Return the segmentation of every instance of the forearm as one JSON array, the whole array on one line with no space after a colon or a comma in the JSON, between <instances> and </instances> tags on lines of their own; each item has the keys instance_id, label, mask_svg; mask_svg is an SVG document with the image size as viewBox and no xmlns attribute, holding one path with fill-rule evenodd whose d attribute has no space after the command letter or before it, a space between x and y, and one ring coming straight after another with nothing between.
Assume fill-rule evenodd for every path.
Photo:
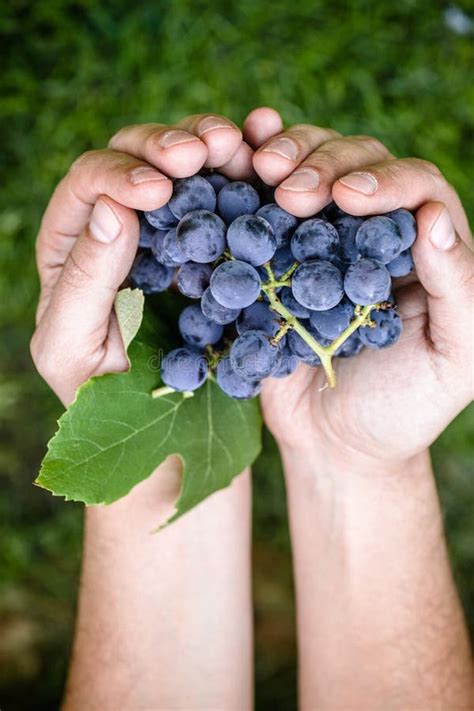
<instances>
[{"instance_id":1,"label":"forearm","mask_svg":"<svg viewBox=\"0 0 474 711\"><path fill-rule=\"evenodd\" d=\"M428 453L402 465L386 467L350 460L341 460L340 455L315 452L312 459L288 451L283 453L287 483L297 594L301 698L303 708L358 710L385 709L458 711L471 708L471 658L464 620L448 561L438 500Z\"/></svg>"},{"instance_id":2,"label":"forearm","mask_svg":"<svg viewBox=\"0 0 474 711\"><path fill-rule=\"evenodd\" d=\"M218 493L163 531L153 534L161 514L159 502L176 487L180 466L176 458L163 465L158 473L135 489L129 496L109 507L94 507L87 510L84 559L74 654L63 711L114 711L165 710L241 711L251 707L252 655L250 580L250 484L248 472L237 478L230 488Z\"/></svg>"}]
</instances>

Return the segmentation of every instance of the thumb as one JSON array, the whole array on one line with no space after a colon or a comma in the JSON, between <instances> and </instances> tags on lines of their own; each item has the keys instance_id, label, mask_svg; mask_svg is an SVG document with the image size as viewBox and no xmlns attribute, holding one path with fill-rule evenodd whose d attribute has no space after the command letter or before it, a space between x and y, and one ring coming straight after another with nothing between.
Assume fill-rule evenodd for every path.
<instances>
[{"instance_id":1,"label":"thumb","mask_svg":"<svg viewBox=\"0 0 474 711\"><path fill-rule=\"evenodd\" d=\"M138 219L134 211L105 196L101 196L94 206L88 227L77 239L67 259L45 310L41 316L32 344L34 359L43 365L42 374L49 383L70 379L77 380L76 386L95 372L107 354L107 344L110 328L114 326L111 314L117 290L128 275L137 250L139 228ZM117 370L126 368L125 353L115 354Z\"/></svg>"},{"instance_id":2,"label":"thumb","mask_svg":"<svg viewBox=\"0 0 474 711\"><path fill-rule=\"evenodd\" d=\"M418 236L412 249L417 275L427 293L430 322L430 335L435 347L449 351L456 345L465 348L466 343L472 342L473 310L474 256L470 245L463 241L455 231L449 212L445 205L439 202L429 202L417 211Z\"/></svg>"}]
</instances>

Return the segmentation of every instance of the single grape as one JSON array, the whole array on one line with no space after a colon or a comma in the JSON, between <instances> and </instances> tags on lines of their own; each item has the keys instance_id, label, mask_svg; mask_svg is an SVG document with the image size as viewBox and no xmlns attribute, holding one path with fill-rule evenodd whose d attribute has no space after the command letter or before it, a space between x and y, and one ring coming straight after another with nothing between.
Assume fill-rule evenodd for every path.
<instances>
[{"instance_id":1,"label":"single grape","mask_svg":"<svg viewBox=\"0 0 474 711\"><path fill-rule=\"evenodd\" d=\"M199 209L187 213L180 221L177 228L177 240L182 252L188 260L200 263L208 263L212 262L223 253L226 247L226 227L220 217L213 213L203 209Z\"/></svg>"},{"instance_id":2,"label":"single grape","mask_svg":"<svg viewBox=\"0 0 474 711\"><path fill-rule=\"evenodd\" d=\"M163 240L162 247L163 255L167 261L165 263L173 262L172 263L181 265L187 262L188 258L183 253L177 239L177 228L173 228L167 232Z\"/></svg>"},{"instance_id":3,"label":"single grape","mask_svg":"<svg viewBox=\"0 0 474 711\"><path fill-rule=\"evenodd\" d=\"M363 218L354 216L347 214L342 214L333 221L333 225L338 233L340 241L340 258L346 262L351 262L356 260L358 255L358 249L356 243L356 234L363 221Z\"/></svg>"},{"instance_id":4,"label":"single grape","mask_svg":"<svg viewBox=\"0 0 474 711\"><path fill-rule=\"evenodd\" d=\"M179 220L188 213L197 210L206 210L212 213L216 207L216 194L211 184L203 177L195 174L194 176L175 180L173 188L173 194L169 201L168 206L172 213Z\"/></svg>"},{"instance_id":5,"label":"single grape","mask_svg":"<svg viewBox=\"0 0 474 711\"><path fill-rule=\"evenodd\" d=\"M213 172L202 176L206 180L212 185L217 196L223 186L229 183L229 179L223 175L217 172Z\"/></svg>"},{"instance_id":6,"label":"single grape","mask_svg":"<svg viewBox=\"0 0 474 711\"><path fill-rule=\"evenodd\" d=\"M230 359L233 370L242 377L250 381L260 380L271 375L278 365L278 360L279 346L272 345L268 337L264 332L256 330L249 330L238 336L231 346L230 355Z\"/></svg>"},{"instance_id":7,"label":"single grape","mask_svg":"<svg viewBox=\"0 0 474 711\"><path fill-rule=\"evenodd\" d=\"M336 338L348 327L354 316L354 305L345 297L337 306L325 311L311 311L310 322L319 335L332 341Z\"/></svg>"},{"instance_id":8,"label":"single grape","mask_svg":"<svg viewBox=\"0 0 474 711\"><path fill-rule=\"evenodd\" d=\"M279 294L279 297L284 306L290 311L292 315L299 319L306 319L310 317L311 311L305 307L300 304L294 297L290 288L284 286Z\"/></svg>"},{"instance_id":9,"label":"single grape","mask_svg":"<svg viewBox=\"0 0 474 711\"><path fill-rule=\"evenodd\" d=\"M290 238L298 223L297 218L284 210L274 202L262 206L256 213L256 215L265 219L272 227L275 235L277 248L288 246Z\"/></svg>"},{"instance_id":10,"label":"single grape","mask_svg":"<svg viewBox=\"0 0 474 711\"><path fill-rule=\"evenodd\" d=\"M292 293L296 300L305 307L314 310L326 310L332 308L340 302L343 296L343 276L339 269L328 261L312 260L300 265L293 274L292 281Z\"/></svg>"},{"instance_id":11,"label":"single grape","mask_svg":"<svg viewBox=\"0 0 474 711\"><path fill-rule=\"evenodd\" d=\"M234 260L221 263L214 271L211 277L210 284L211 293L220 304L228 308L243 308L253 303L259 297L261 286L261 280L259 275L255 268L248 263L237 260Z\"/></svg>"},{"instance_id":12,"label":"single grape","mask_svg":"<svg viewBox=\"0 0 474 711\"><path fill-rule=\"evenodd\" d=\"M402 240L400 230L396 222L385 216L374 216L363 221L356 233L356 244L360 254L364 257L374 259L384 264L386 264L396 258L402 250Z\"/></svg>"},{"instance_id":13,"label":"single grape","mask_svg":"<svg viewBox=\"0 0 474 711\"><path fill-rule=\"evenodd\" d=\"M181 293L190 298L200 298L203 294L204 290L208 287L213 268L208 264L204 264L192 262L187 262L178 269L177 276L177 287Z\"/></svg>"},{"instance_id":14,"label":"single grape","mask_svg":"<svg viewBox=\"0 0 474 711\"><path fill-rule=\"evenodd\" d=\"M338 349L335 354L338 357L346 358L355 356L362 350L363 344L361 340L357 331L350 335L344 343Z\"/></svg>"},{"instance_id":15,"label":"single grape","mask_svg":"<svg viewBox=\"0 0 474 711\"><path fill-rule=\"evenodd\" d=\"M278 364L276 370L272 373L271 377L282 378L289 376L296 370L299 360L297 356L293 354L287 342L285 342L280 349Z\"/></svg>"},{"instance_id":16,"label":"single grape","mask_svg":"<svg viewBox=\"0 0 474 711\"><path fill-rule=\"evenodd\" d=\"M258 330L263 332L270 337L274 337L281 327L281 323L279 315L270 309L267 303L262 301L258 301L243 309L236 323L236 328L239 335L249 330Z\"/></svg>"},{"instance_id":17,"label":"single grape","mask_svg":"<svg viewBox=\"0 0 474 711\"><path fill-rule=\"evenodd\" d=\"M166 355L163 359L161 369L161 376L164 383L170 387L177 391L193 391L200 387L206 381L208 374L208 366L205 357L201 354L184 346L173 350Z\"/></svg>"},{"instance_id":18,"label":"single grape","mask_svg":"<svg viewBox=\"0 0 474 711\"><path fill-rule=\"evenodd\" d=\"M390 218L396 222L400 230L402 242L402 250L404 251L410 248L413 244L415 240L417 232L415 218L412 213L405 209L401 208L387 213L385 216Z\"/></svg>"},{"instance_id":19,"label":"single grape","mask_svg":"<svg viewBox=\"0 0 474 711\"><path fill-rule=\"evenodd\" d=\"M218 302L216 300L212 294L210 289L208 286L203 293L201 300L201 309L203 313L207 318L211 319L217 323L223 325L229 324L236 320L242 310L239 308L228 308L223 306Z\"/></svg>"},{"instance_id":20,"label":"single grape","mask_svg":"<svg viewBox=\"0 0 474 711\"><path fill-rule=\"evenodd\" d=\"M223 326L207 318L203 313L199 304L193 304L183 309L179 317L178 323L180 332L186 344L196 348L203 348L208 345L217 343L221 338L223 334Z\"/></svg>"},{"instance_id":21,"label":"single grape","mask_svg":"<svg viewBox=\"0 0 474 711\"><path fill-rule=\"evenodd\" d=\"M355 304L366 305L378 303L386 300L389 296L391 288L391 281L390 274L385 266L373 259L366 258L362 258L350 265L344 278L344 290L351 301Z\"/></svg>"},{"instance_id":22,"label":"single grape","mask_svg":"<svg viewBox=\"0 0 474 711\"><path fill-rule=\"evenodd\" d=\"M271 225L264 218L253 215L242 215L234 220L227 229L227 239L232 255L237 259L245 261L254 266L259 266L271 259L275 253L276 249L276 239Z\"/></svg>"},{"instance_id":23,"label":"single grape","mask_svg":"<svg viewBox=\"0 0 474 711\"><path fill-rule=\"evenodd\" d=\"M360 339L365 346L375 349L379 349L393 345L400 337L402 330L402 321L397 312L393 309L374 311L371 315L371 320L377 325L374 327L365 326L359 328Z\"/></svg>"},{"instance_id":24,"label":"single grape","mask_svg":"<svg viewBox=\"0 0 474 711\"><path fill-rule=\"evenodd\" d=\"M303 221L298 227L291 238L291 250L296 260L302 262L312 259L332 260L338 253L340 242L337 230L328 222L322 219L317 218L314 218Z\"/></svg>"},{"instance_id":25,"label":"single grape","mask_svg":"<svg viewBox=\"0 0 474 711\"><path fill-rule=\"evenodd\" d=\"M167 204L161 207L151 211L145 211L144 216L151 225L157 229L167 231L176 225L178 221L174 214L172 213Z\"/></svg>"},{"instance_id":26,"label":"single grape","mask_svg":"<svg viewBox=\"0 0 474 711\"><path fill-rule=\"evenodd\" d=\"M220 191L217 198L218 209L225 222L229 224L242 215L254 214L260 206L260 199L256 190L249 184L242 181L235 181L227 184Z\"/></svg>"},{"instance_id":27,"label":"single grape","mask_svg":"<svg viewBox=\"0 0 474 711\"><path fill-rule=\"evenodd\" d=\"M131 271L130 278L134 286L140 289L146 294L153 294L165 291L171 285L174 275L174 270L158 262L152 254L148 252L144 252L139 254L135 261Z\"/></svg>"},{"instance_id":28,"label":"single grape","mask_svg":"<svg viewBox=\"0 0 474 711\"><path fill-rule=\"evenodd\" d=\"M146 219L143 214L140 214L139 219L139 237L138 248L145 248L150 249L153 242L156 230Z\"/></svg>"},{"instance_id":29,"label":"single grape","mask_svg":"<svg viewBox=\"0 0 474 711\"><path fill-rule=\"evenodd\" d=\"M261 386L259 381L248 381L243 378L233 370L231 363L230 358L227 356L219 360L216 371L216 377L217 383L224 393L230 397L240 400L252 398L259 394Z\"/></svg>"},{"instance_id":30,"label":"single grape","mask_svg":"<svg viewBox=\"0 0 474 711\"><path fill-rule=\"evenodd\" d=\"M151 246L151 250L156 260L162 264L169 267L177 267L181 265L173 259L169 257L164 248L164 241L169 231L167 232L159 230L156 230Z\"/></svg>"},{"instance_id":31,"label":"single grape","mask_svg":"<svg viewBox=\"0 0 474 711\"><path fill-rule=\"evenodd\" d=\"M413 270L414 266L411 250L408 249L401 252L400 255L386 265L386 266L392 277L400 277L405 276Z\"/></svg>"},{"instance_id":32,"label":"single grape","mask_svg":"<svg viewBox=\"0 0 474 711\"><path fill-rule=\"evenodd\" d=\"M278 248L276 251L273 258L270 263L274 276L278 279L284 275L296 261L289 246Z\"/></svg>"},{"instance_id":33,"label":"single grape","mask_svg":"<svg viewBox=\"0 0 474 711\"><path fill-rule=\"evenodd\" d=\"M319 366L321 362L319 357L300 335L294 330L290 330L287 335L287 344L290 351L293 354L300 360L311 367ZM306 330L309 330L310 323L304 323ZM310 335L316 336L314 333Z\"/></svg>"}]
</instances>

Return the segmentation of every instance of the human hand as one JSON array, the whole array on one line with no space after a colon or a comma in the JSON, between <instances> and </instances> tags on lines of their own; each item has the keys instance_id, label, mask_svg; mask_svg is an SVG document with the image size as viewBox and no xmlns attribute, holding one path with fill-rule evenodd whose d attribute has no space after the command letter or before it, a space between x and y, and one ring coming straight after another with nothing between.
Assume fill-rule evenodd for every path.
<instances>
[{"instance_id":1,"label":"human hand","mask_svg":"<svg viewBox=\"0 0 474 711\"><path fill-rule=\"evenodd\" d=\"M240 130L228 118L212 115L189 116L173 126L150 124L125 127L112 138L107 149L87 152L74 162L69 171L57 187L45 212L37 240L37 261L40 278L41 292L37 313L37 326L31 342L32 357L40 374L66 405L72 401L79 385L94 375L127 370L128 364L113 308L116 293L129 271L137 250L139 226L135 210L152 210L166 203L173 192L171 178L192 176L204 166L217 168L230 178L252 178L251 149L243 142Z\"/></svg>"},{"instance_id":2,"label":"human hand","mask_svg":"<svg viewBox=\"0 0 474 711\"><path fill-rule=\"evenodd\" d=\"M417 280L401 280L394 288L404 329L401 339L395 346L381 351L365 350L355 358L336 361L337 385L335 390L324 390L325 376L321 368L313 369L303 365L289 378L268 380L263 385L262 404L265 419L280 446L306 452L309 458L317 450L347 458L361 455L370 460L401 461L427 448L472 398L473 329L472 294L474 260L468 223L458 196L436 167L428 162L413 158L396 160L377 139L364 136L343 137L333 130L304 125L295 126L263 143L258 135L261 116L259 109L250 114L244 125L244 137L256 150L253 162L256 172L267 183L277 186L275 197L280 206L299 217L312 215L334 199L343 210L355 215L379 214L401 207L416 211L418 237L413 249Z\"/></svg>"}]
</instances>

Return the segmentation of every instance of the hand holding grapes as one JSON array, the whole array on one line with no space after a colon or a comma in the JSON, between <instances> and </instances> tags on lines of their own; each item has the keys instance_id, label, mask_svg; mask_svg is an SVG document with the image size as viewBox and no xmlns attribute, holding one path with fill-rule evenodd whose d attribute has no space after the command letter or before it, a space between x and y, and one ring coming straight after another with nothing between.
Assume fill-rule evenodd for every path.
<instances>
[{"instance_id":1,"label":"hand holding grapes","mask_svg":"<svg viewBox=\"0 0 474 711\"><path fill-rule=\"evenodd\" d=\"M363 455L375 459L396 460L410 457L430 444L472 397L472 284L474 260L470 247L469 227L458 197L434 166L417 159L395 160L377 140L366 137L342 137L329 130L308 126L296 126L260 145L253 159L255 169L264 181L277 187L275 197L280 206L301 218L314 214L333 198L342 209L353 215L382 214L401 207L417 211L418 237L412 251L419 281L406 277L394 290L405 330L395 347L373 351L367 348L355 358L337 361L337 386L333 391L325 389L326 376L322 370L302 366L288 379L266 381L263 386L262 401L265 419L280 444L310 453L316 448L349 456ZM246 138L252 145L259 114L254 112L246 121Z\"/></svg>"},{"instance_id":2,"label":"hand holding grapes","mask_svg":"<svg viewBox=\"0 0 474 711\"><path fill-rule=\"evenodd\" d=\"M172 179L193 175L204 166L217 167L229 177L252 178L251 151L242 141L240 130L228 118L212 115L199 115L185 118L176 125L150 124L123 128L113 137L107 149L87 152L78 159L56 189L43 218L37 242L37 259L41 285L41 294L37 314L37 328L31 343L32 355L39 372L66 405L73 400L77 387L91 376L128 369L128 364L113 310L114 296L128 273L136 253L138 240L138 222L135 210L152 210L167 202L172 192Z\"/></svg>"}]
</instances>

